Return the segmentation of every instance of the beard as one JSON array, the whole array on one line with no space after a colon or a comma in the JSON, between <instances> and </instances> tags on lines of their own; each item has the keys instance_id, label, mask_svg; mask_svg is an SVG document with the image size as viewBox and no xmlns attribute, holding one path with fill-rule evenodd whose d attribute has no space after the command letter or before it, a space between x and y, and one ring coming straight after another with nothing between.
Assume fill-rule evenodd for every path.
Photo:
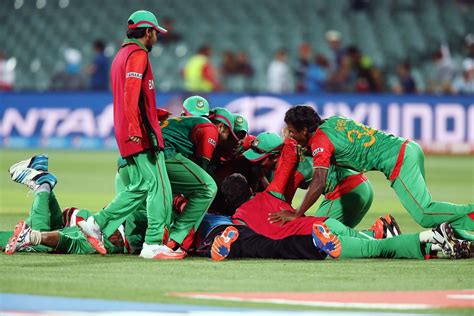
<instances>
[{"instance_id":1,"label":"beard","mask_svg":"<svg viewBox=\"0 0 474 316\"><path fill-rule=\"evenodd\" d=\"M147 48L148 52L151 52L153 47L153 46L149 44L144 46Z\"/></svg>"}]
</instances>

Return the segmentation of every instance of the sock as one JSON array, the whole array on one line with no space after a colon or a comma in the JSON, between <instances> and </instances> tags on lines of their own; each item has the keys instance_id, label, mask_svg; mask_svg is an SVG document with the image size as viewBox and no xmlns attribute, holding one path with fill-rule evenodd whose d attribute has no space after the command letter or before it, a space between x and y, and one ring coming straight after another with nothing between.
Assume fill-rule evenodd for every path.
<instances>
[{"instance_id":1,"label":"sock","mask_svg":"<svg viewBox=\"0 0 474 316\"><path fill-rule=\"evenodd\" d=\"M433 234L432 230L427 230L429 231L424 231L419 233L419 238L421 243L435 242L434 237L433 239Z\"/></svg>"},{"instance_id":2,"label":"sock","mask_svg":"<svg viewBox=\"0 0 474 316\"><path fill-rule=\"evenodd\" d=\"M47 192L49 193L51 192L51 188L49 184L45 183L41 184L36 190L35 193L43 192Z\"/></svg>"},{"instance_id":3,"label":"sock","mask_svg":"<svg viewBox=\"0 0 474 316\"><path fill-rule=\"evenodd\" d=\"M39 245L41 242L41 232L36 230L32 230L30 234L30 244L34 246L35 245Z\"/></svg>"}]
</instances>

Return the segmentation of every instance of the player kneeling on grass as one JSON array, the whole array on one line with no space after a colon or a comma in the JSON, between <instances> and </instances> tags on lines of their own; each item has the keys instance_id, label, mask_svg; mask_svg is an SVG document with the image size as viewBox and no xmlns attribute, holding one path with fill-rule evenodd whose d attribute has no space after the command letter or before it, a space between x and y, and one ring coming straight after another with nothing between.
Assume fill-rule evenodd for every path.
<instances>
[{"instance_id":1,"label":"player kneeling on grass","mask_svg":"<svg viewBox=\"0 0 474 316\"><path fill-rule=\"evenodd\" d=\"M16 226L14 232L0 232L0 246L4 247L7 254L12 254L17 251L36 252L50 252L75 254L110 253L134 253L141 250L147 225L146 212L134 212L123 225L121 224L109 236L105 236L103 245L98 245L96 239L86 237L76 225L80 221L85 220L93 214L85 209L68 208L62 213L53 190L57 182L56 176L48 172L48 158L44 155L38 155L13 165L10 169L11 179L18 183L23 184L34 191L34 199L29 216L26 220L19 222Z\"/></svg>"},{"instance_id":2,"label":"player kneeling on grass","mask_svg":"<svg viewBox=\"0 0 474 316\"><path fill-rule=\"evenodd\" d=\"M474 237L467 232L474 229L474 203L465 205L433 201L427 187L425 179L424 156L422 149L417 143L403 138L388 134L345 117L339 116L333 116L323 120L312 107L299 105L291 108L285 113L285 121L290 136L303 146L310 147L313 158L313 164L314 170L313 177L303 201L296 212L283 210L273 216L273 220L288 222L304 215L307 210L316 202L325 189L328 170L331 164L341 165L359 172L365 172L375 170L382 172L390 182L401 203L416 222L424 228L435 227L444 222L449 222L456 231L458 237L473 241Z\"/></svg>"},{"instance_id":3,"label":"player kneeling on grass","mask_svg":"<svg viewBox=\"0 0 474 316\"><path fill-rule=\"evenodd\" d=\"M402 258L423 259L427 253L426 249L436 249L441 248L445 254L453 258L468 258L471 254L472 246L469 242L459 241L454 237L452 227L447 223L443 223L430 230L419 233L398 235L391 238L381 239L369 239L334 219L319 217L305 216L284 224L276 223L270 223L267 219L269 213L277 212L281 209L292 209L290 205L267 192L258 193L252 198L251 193L245 178L239 174L233 174L225 179L222 185L222 189L227 201L236 211L232 218L232 225L222 217L210 222L204 221L201 228L208 234L203 239L201 246L209 245L212 259L221 260L228 257L287 258L321 259L321 251L333 258ZM206 249L202 246L201 251Z\"/></svg>"}]
</instances>

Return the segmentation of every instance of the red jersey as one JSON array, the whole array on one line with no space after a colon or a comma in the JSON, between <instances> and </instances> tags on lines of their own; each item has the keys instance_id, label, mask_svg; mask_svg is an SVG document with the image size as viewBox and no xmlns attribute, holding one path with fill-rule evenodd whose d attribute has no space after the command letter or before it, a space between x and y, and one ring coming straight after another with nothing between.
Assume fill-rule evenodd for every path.
<instances>
[{"instance_id":1,"label":"red jersey","mask_svg":"<svg viewBox=\"0 0 474 316\"><path fill-rule=\"evenodd\" d=\"M253 230L257 233L272 239L281 239L295 235L312 235L312 226L315 221L324 221L327 217L322 217L304 216L286 223L282 227L281 222L274 223L270 223L268 219L268 214L278 212L282 210L292 210L296 212L289 204L284 201L279 199L267 192L256 193L255 197L243 204L238 208L233 216L233 220L240 220L244 222Z\"/></svg>"}]
</instances>

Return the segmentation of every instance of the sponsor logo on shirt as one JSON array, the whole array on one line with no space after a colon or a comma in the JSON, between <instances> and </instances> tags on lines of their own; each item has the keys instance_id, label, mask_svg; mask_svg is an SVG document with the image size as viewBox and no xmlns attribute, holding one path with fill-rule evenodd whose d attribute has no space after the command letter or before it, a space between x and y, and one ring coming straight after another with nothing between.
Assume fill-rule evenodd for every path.
<instances>
[{"instance_id":1,"label":"sponsor logo on shirt","mask_svg":"<svg viewBox=\"0 0 474 316\"><path fill-rule=\"evenodd\" d=\"M312 155L313 157L317 155L319 153L324 151L324 149L322 148L316 148L316 149L312 151Z\"/></svg>"},{"instance_id":2,"label":"sponsor logo on shirt","mask_svg":"<svg viewBox=\"0 0 474 316\"><path fill-rule=\"evenodd\" d=\"M154 80L150 80L148 81L149 89L150 90L154 89Z\"/></svg>"},{"instance_id":3,"label":"sponsor logo on shirt","mask_svg":"<svg viewBox=\"0 0 474 316\"><path fill-rule=\"evenodd\" d=\"M213 146L215 147L216 145L216 140L215 140L212 138L208 138L208 143L209 143Z\"/></svg>"},{"instance_id":4,"label":"sponsor logo on shirt","mask_svg":"<svg viewBox=\"0 0 474 316\"><path fill-rule=\"evenodd\" d=\"M132 77L140 79L142 79L142 75L143 76L141 73L133 72L129 72L126 74L126 78Z\"/></svg>"}]
</instances>

